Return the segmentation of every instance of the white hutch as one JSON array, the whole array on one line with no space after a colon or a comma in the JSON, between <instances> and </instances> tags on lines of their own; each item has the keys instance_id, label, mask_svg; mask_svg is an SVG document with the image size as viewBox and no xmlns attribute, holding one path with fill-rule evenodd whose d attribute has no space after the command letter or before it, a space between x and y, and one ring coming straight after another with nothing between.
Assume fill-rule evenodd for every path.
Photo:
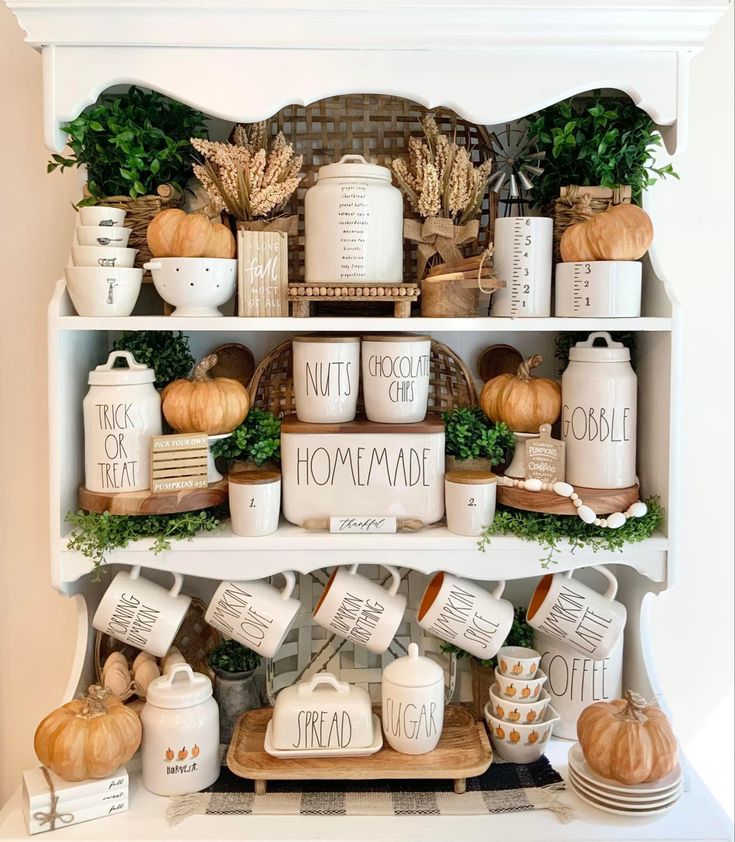
<instances>
[{"instance_id":1,"label":"white hutch","mask_svg":"<svg viewBox=\"0 0 735 842\"><path fill-rule=\"evenodd\" d=\"M462 0L106 0L5 0L43 58L45 139L50 150L62 151L66 137L60 127L111 86L132 83L153 88L223 120L247 122L267 118L288 103L308 103L340 93L380 93L405 97L428 107L447 106L476 124L495 125L515 120L574 93L603 87L625 92L659 124L668 152L675 153L686 140L689 61L728 5L727 0L579 0ZM635 332L639 382L639 474L645 494L659 494L667 515L661 531L621 553L560 552L555 570L614 563L629 614L625 648L625 684L653 697L659 688L646 643L647 608L652 597L673 584L677 563L679 408L680 309L657 268L655 244L645 267L643 316L629 319L426 319L369 318L179 319L150 315L95 320L75 316L62 279L56 286L48 317L51 570L52 585L75 600L78 612L78 648L66 695L71 697L93 677L90 620L103 586L90 581L90 560L66 548L64 513L77 507L76 491L83 474L81 407L89 370L103 360L113 338L123 330L184 330L196 356L227 340L245 343L259 359L282 340L299 332L409 330L428 333L452 347L472 366L479 351L497 341L545 354L547 374L553 370L555 336L566 331L618 330ZM193 817L172 829L165 820L166 800L149 794L133 775L129 813L58 830L58 839L247 839L583 840L717 840L730 838L720 810L694 774L689 774L688 791L673 811L654 820L627 820L592 810L568 793L578 818L564 826L548 811L450 818L222 816ZM376 563L386 559L427 574L442 569L480 580L512 579L511 591L522 599L542 572L540 547L512 537L495 538L484 554L475 541L442 530L369 536L310 533L284 523L272 537L240 538L224 527L154 556L144 540L112 554L107 563L181 572L190 592L208 596L220 580L262 577L287 568L302 572L354 562ZM27 838L17 794L0 814L0 839ZM553 740L548 753L553 765L564 775L569 742Z\"/></svg>"}]
</instances>

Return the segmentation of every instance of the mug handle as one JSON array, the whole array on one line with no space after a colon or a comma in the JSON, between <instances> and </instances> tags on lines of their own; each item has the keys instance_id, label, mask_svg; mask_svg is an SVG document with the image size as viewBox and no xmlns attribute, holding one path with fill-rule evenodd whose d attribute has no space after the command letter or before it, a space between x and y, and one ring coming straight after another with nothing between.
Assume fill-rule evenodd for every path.
<instances>
[{"instance_id":1,"label":"mug handle","mask_svg":"<svg viewBox=\"0 0 735 842\"><path fill-rule=\"evenodd\" d=\"M336 676L328 672L320 672L313 675L309 683L303 682L298 685L298 695L304 695L311 694L319 685L329 685L340 694L348 694L350 691L350 685L345 682L339 681Z\"/></svg>"},{"instance_id":2,"label":"mug handle","mask_svg":"<svg viewBox=\"0 0 735 842\"><path fill-rule=\"evenodd\" d=\"M280 595L283 600L289 599L295 587L296 579L294 572L288 570L286 571L282 571L282 575L286 582L285 586Z\"/></svg>"},{"instance_id":3,"label":"mug handle","mask_svg":"<svg viewBox=\"0 0 735 842\"><path fill-rule=\"evenodd\" d=\"M172 572L172 575L174 579L174 583L172 587L169 591L169 596L173 598L178 597L179 594L183 585L183 577L180 573Z\"/></svg>"},{"instance_id":4,"label":"mug handle","mask_svg":"<svg viewBox=\"0 0 735 842\"><path fill-rule=\"evenodd\" d=\"M605 599L614 600L618 589L618 580L605 566L591 565L590 568L602 574L608 581L608 585L607 589L603 595ZM566 571L562 575L566 578L571 579L574 569Z\"/></svg>"},{"instance_id":5,"label":"mug handle","mask_svg":"<svg viewBox=\"0 0 735 842\"><path fill-rule=\"evenodd\" d=\"M495 587L490 593L491 596L496 599L500 599L503 593L506 584L506 580L499 580Z\"/></svg>"},{"instance_id":6,"label":"mug handle","mask_svg":"<svg viewBox=\"0 0 735 842\"><path fill-rule=\"evenodd\" d=\"M401 579L399 571L393 566L385 564L381 564L380 566L387 571L391 577L391 584L387 592L392 596L396 594L400 586ZM352 564L349 569L349 573L356 574L359 564Z\"/></svg>"}]
</instances>

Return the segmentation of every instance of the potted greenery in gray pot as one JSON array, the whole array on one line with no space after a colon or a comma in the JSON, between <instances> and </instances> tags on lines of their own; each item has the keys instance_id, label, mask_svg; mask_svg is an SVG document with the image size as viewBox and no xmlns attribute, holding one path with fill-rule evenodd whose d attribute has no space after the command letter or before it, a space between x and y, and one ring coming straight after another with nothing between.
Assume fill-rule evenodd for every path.
<instances>
[{"instance_id":1,"label":"potted greenery in gray pot","mask_svg":"<svg viewBox=\"0 0 735 842\"><path fill-rule=\"evenodd\" d=\"M462 407L442 413L445 427L446 470L461 469L492 471L494 466L508 462L512 454L515 440L512 431L502 422L491 422L479 407Z\"/></svg>"},{"instance_id":2,"label":"potted greenery in gray pot","mask_svg":"<svg viewBox=\"0 0 735 842\"><path fill-rule=\"evenodd\" d=\"M214 697L218 704L220 717L220 743L229 744L236 722L245 711L261 706L261 696L254 674L260 662L260 656L234 640L226 640L208 654L208 663L214 675Z\"/></svg>"}]
</instances>

